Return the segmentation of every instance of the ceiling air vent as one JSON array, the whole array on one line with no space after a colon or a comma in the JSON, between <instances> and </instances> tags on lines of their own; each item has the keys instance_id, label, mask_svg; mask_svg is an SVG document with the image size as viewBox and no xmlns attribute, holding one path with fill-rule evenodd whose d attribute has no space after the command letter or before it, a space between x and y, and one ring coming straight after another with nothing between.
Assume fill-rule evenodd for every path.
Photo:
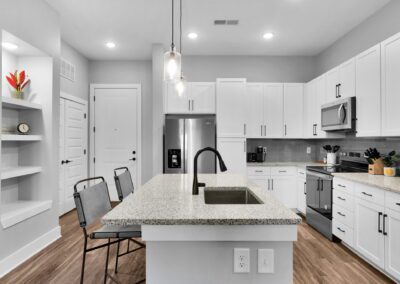
<instances>
[{"instance_id":1,"label":"ceiling air vent","mask_svg":"<svg viewBox=\"0 0 400 284\"><path fill-rule=\"evenodd\" d=\"M232 20L214 20L214 25L238 25L239 21L239 20L234 19Z\"/></svg>"},{"instance_id":2,"label":"ceiling air vent","mask_svg":"<svg viewBox=\"0 0 400 284\"><path fill-rule=\"evenodd\" d=\"M75 67L73 64L62 58L61 57L60 76L65 78L69 80L74 82L75 80Z\"/></svg>"}]
</instances>

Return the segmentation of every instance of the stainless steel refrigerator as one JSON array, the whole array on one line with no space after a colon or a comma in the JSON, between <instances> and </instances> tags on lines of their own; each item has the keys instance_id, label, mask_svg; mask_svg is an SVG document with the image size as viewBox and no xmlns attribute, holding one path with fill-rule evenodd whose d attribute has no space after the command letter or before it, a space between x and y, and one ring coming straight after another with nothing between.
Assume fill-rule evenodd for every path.
<instances>
[{"instance_id":1,"label":"stainless steel refrigerator","mask_svg":"<svg viewBox=\"0 0 400 284\"><path fill-rule=\"evenodd\" d=\"M165 119L164 138L164 173L193 173L193 163L196 152L202 148L209 147L216 148L216 122L215 115L167 115ZM216 173L216 156L211 152L203 152L198 160L198 173Z\"/></svg>"}]
</instances>

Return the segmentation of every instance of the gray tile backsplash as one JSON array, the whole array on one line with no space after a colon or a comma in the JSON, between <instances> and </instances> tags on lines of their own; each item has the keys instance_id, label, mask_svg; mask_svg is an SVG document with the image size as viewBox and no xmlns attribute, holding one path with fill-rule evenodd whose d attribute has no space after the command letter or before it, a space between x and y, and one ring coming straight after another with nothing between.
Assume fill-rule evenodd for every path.
<instances>
[{"instance_id":1,"label":"gray tile backsplash","mask_svg":"<svg viewBox=\"0 0 400 284\"><path fill-rule=\"evenodd\" d=\"M247 139L247 152L255 152L257 146L267 147L267 155L266 160L273 162L287 162L291 161L295 162L306 161L312 161L323 160L327 153L322 148L322 146L328 144L341 146L340 151L347 152L359 152L363 153L368 147L377 148L383 155L393 150L394 150L400 154L400 138L363 138L347 137L343 139L303 140L299 139ZM307 154L307 147L311 147L311 154Z\"/></svg>"}]
</instances>

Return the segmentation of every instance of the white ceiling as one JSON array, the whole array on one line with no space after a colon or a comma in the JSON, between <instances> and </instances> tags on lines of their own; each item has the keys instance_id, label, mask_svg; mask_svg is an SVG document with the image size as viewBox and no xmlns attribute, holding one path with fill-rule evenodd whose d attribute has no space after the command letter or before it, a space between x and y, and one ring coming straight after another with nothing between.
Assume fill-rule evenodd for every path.
<instances>
[{"instance_id":1,"label":"white ceiling","mask_svg":"<svg viewBox=\"0 0 400 284\"><path fill-rule=\"evenodd\" d=\"M183 54L196 55L316 55L322 51L389 2L389 0L183 0ZM162 43L168 48L171 35L171 1L167 0L47 0L61 15L62 38L90 59L151 59L151 44ZM213 26L214 19L239 19L239 26ZM262 34L270 30L276 35L273 40L267 41L262 39ZM108 41L114 41L117 45L116 49L110 50L103 45ZM185 35L193 31L200 35L196 40L189 40ZM180 0L175 0L176 7Z\"/></svg>"}]
</instances>

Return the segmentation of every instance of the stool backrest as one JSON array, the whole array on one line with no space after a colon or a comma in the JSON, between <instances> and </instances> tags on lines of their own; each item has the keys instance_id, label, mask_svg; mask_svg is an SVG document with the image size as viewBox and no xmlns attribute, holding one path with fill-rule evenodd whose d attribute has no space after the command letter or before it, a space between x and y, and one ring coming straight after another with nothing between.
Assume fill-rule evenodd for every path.
<instances>
[{"instance_id":1,"label":"stool backrest","mask_svg":"<svg viewBox=\"0 0 400 284\"><path fill-rule=\"evenodd\" d=\"M126 167L122 167L114 170L114 178L119 199L121 201L134 192L134 187L131 175L129 169ZM123 172L118 175L116 171L123 170Z\"/></svg>"},{"instance_id":2,"label":"stool backrest","mask_svg":"<svg viewBox=\"0 0 400 284\"><path fill-rule=\"evenodd\" d=\"M112 209L107 184L103 177L93 177L95 178L90 178L79 181L74 185L74 199L78 215L80 226L84 228L93 223L97 219L103 216L107 213ZM86 188L78 192L78 185L89 182L87 181L101 180L101 182Z\"/></svg>"}]
</instances>

